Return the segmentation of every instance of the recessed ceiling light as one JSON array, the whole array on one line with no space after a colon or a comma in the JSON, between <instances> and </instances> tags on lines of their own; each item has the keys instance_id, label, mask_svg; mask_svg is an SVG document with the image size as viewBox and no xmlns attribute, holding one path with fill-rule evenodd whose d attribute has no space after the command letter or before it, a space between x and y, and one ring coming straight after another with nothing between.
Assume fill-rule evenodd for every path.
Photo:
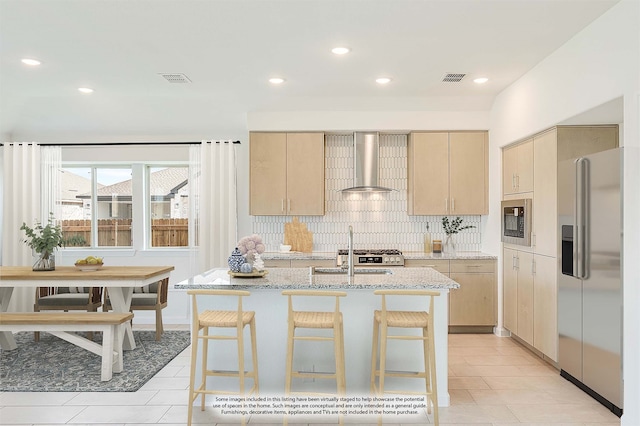
<instances>
[{"instance_id":1,"label":"recessed ceiling light","mask_svg":"<svg viewBox=\"0 0 640 426\"><path fill-rule=\"evenodd\" d=\"M82 93L87 94L93 93L94 91L93 89L85 87L81 87L77 89Z\"/></svg>"},{"instance_id":2,"label":"recessed ceiling light","mask_svg":"<svg viewBox=\"0 0 640 426\"><path fill-rule=\"evenodd\" d=\"M331 50L332 52L333 53L337 55L343 55L350 52L350 49L346 47L336 47Z\"/></svg>"},{"instance_id":3,"label":"recessed ceiling light","mask_svg":"<svg viewBox=\"0 0 640 426\"><path fill-rule=\"evenodd\" d=\"M380 77L382 78L377 78L376 81L379 84L386 84L390 82L391 80L390 78L386 77Z\"/></svg>"},{"instance_id":4,"label":"recessed ceiling light","mask_svg":"<svg viewBox=\"0 0 640 426\"><path fill-rule=\"evenodd\" d=\"M276 77L268 79L270 80L268 81L273 84L280 84L284 82L285 80L282 78Z\"/></svg>"},{"instance_id":5,"label":"recessed ceiling light","mask_svg":"<svg viewBox=\"0 0 640 426\"><path fill-rule=\"evenodd\" d=\"M37 66L41 64L41 62L35 59L25 58L21 60L22 63L28 65L33 66Z\"/></svg>"},{"instance_id":6,"label":"recessed ceiling light","mask_svg":"<svg viewBox=\"0 0 640 426\"><path fill-rule=\"evenodd\" d=\"M473 79L474 83L481 84L486 83L488 80L488 78L484 77L480 77L480 78Z\"/></svg>"}]
</instances>

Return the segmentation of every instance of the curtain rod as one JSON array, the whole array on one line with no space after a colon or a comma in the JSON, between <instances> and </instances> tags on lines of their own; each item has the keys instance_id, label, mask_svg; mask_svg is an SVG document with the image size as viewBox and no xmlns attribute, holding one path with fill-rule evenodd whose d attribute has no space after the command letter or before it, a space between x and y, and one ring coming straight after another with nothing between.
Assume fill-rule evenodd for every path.
<instances>
[{"instance_id":1,"label":"curtain rod","mask_svg":"<svg viewBox=\"0 0 640 426\"><path fill-rule=\"evenodd\" d=\"M194 142L114 142L92 143L38 143L39 145L44 146L76 146L80 147L97 146L107 146L150 145L160 145L164 144L177 145L202 144L202 141L198 141ZM237 140L235 141L231 141L232 144L241 144L241 141ZM222 143L229 143L229 141L215 141L216 144ZM4 146L6 143L0 143L0 146ZM211 141L207 141L204 143L212 143Z\"/></svg>"}]
</instances>

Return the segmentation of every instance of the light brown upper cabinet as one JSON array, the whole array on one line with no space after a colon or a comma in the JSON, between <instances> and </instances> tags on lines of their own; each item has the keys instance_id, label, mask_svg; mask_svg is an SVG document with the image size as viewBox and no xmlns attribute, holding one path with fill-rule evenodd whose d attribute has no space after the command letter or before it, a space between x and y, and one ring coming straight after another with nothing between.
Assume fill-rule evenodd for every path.
<instances>
[{"instance_id":1,"label":"light brown upper cabinet","mask_svg":"<svg viewBox=\"0 0 640 426\"><path fill-rule=\"evenodd\" d=\"M413 132L409 134L408 143L408 215L443 215L452 214L461 215L488 214L488 136L487 132Z\"/></svg>"},{"instance_id":2,"label":"light brown upper cabinet","mask_svg":"<svg viewBox=\"0 0 640 426\"><path fill-rule=\"evenodd\" d=\"M250 137L250 215L324 215L325 211L324 138L324 133L273 133L251 132Z\"/></svg>"},{"instance_id":3,"label":"light brown upper cabinet","mask_svg":"<svg viewBox=\"0 0 640 426\"><path fill-rule=\"evenodd\" d=\"M548 256L556 256L558 243L557 234L557 223L558 219L557 210L557 154L556 150L557 138L557 133L555 128L547 132L534 137L534 194L532 222L532 234L531 239L532 247L536 254L542 254Z\"/></svg>"},{"instance_id":4,"label":"light brown upper cabinet","mask_svg":"<svg viewBox=\"0 0 640 426\"><path fill-rule=\"evenodd\" d=\"M533 191L533 138L511 147L503 148L503 195L529 192Z\"/></svg>"}]
</instances>

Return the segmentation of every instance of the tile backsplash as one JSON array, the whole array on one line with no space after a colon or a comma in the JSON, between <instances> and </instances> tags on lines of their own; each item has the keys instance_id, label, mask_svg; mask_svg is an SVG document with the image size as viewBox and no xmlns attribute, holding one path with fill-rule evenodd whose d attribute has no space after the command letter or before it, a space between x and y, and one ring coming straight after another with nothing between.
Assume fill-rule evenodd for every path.
<instances>
[{"instance_id":1,"label":"tile backsplash","mask_svg":"<svg viewBox=\"0 0 640 426\"><path fill-rule=\"evenodd\" d=\"M424 236L428 225L432 239L446 240L442 225L442 216L408 216L407 211L407 135L380 135L380 148L379 175L380 185L397 190L390 193L344 194L338 191L353 185L353 135L327 135L325 153L326 158L325 183L325 195L326 211L324 216L299 216L313 234L313 251L333 252L340 248L347 248L348 225L354 226L354 248L378 249L392 248L404 251L422 251L424 247ZM253 232L261 235L269 251L276 251L284 236L284 223L292 221L292 216L251 216ZM457 249L461 251L481 251L480 216L460 216L464 219L463 224L476 226L456 235Z\"/></svg>"}]
</instances>

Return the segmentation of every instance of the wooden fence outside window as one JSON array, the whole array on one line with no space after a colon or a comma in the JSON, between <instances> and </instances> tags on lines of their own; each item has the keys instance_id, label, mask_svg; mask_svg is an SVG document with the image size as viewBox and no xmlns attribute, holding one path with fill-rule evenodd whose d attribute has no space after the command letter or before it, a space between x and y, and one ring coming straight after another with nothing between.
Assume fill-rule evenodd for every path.
<instances>
[{"instance_id":1,"label":"wooden fence outside window","mask_svg":"<svg viewBox=\"0 0 640 426\"><path fill-rule=\"evenodd\" d=\"M152 247L188 247L188 219L184 219L152 219L151 240ZM132 247L131 229L132 219L98 219L98 246L107 247ZM68 246L85 247L90 247L92 242L91 233L91 220L63 220L61 224L63 236Z\"/></svg>"}]
</instances>

